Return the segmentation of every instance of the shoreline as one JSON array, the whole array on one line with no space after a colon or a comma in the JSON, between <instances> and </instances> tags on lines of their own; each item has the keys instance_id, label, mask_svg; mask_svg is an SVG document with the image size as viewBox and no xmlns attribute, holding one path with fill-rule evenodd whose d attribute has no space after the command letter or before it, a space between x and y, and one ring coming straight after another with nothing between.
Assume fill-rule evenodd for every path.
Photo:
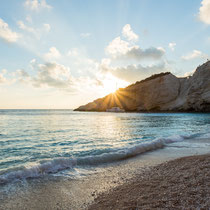
<instances>
[{"instance_id":1,"label":"shoreline","mask_svg":"<svg viewBox=\"0 0 210 210\"><path fill-rule=\"evenodd\" d=\"M100 199L100 195L104 195L119 187L124 186L129 183L131 184L135 178L144 174L148 171L152 172L154 167L158 166L181 157L202 155L209 153L208 139L203 140L199 140L199 147L198 145L192 149L186 145L182 146L178 143L165 148L145 153L141 155L121 161L115 162L116 163L102 165L97 168L91 168L91 174L77 177L70 177L52 176L35 179L29 179L18 184L14 184L9 190L16 189L14 192L4 196L0 194L0 209L35 209L76 209L87 209L90 205L94 205L94 199ZM80 168L75 168L75 174L82 172ZM133 186L131 190L133 190Z\"/></svg>"},{"instance_id":2,"label":"shoreline","mask_svg":"<svg viewBox=\"0 0 210 210\"><path fill-rule=\"evenodd\" d=\"M209 153L205 155L197 155L179 158L165 162L150 168L148 170L138 174L126 183L120 185L98 195L88 209L160 209L168 209L172 208L179 209L206 209L210 208L210 175L209 171L210 167L210 155Z\"/></svg>"},{"instance_id":3,"label":"shoreline","mask_svg":"<svg viewBox=\"0 0 210 210\"><path fill-rule=\"evenodd\" d=\"M155 113L153 114L158 113L164 113L169 114L167 113L176 114L183 114L181 113L186 114L210 114L210 113L208 110L207 112L203 111L204 112L200 111L195 111L179 110L181 111L177 110L172 111L174 110L169 111L171 110L166 111L168 110L160 111L161 110L157 111L159 110L155 111L126 111L126 110L123 112L110 112L113 113L140 113L142 114ZM74 109L71 111L78 112L91 112L89 113L93 112L106 113L108 112L104 110L105 111L95 110L80 110ZM108 113L110 113L109 111Z\"/></svg>"}]
</instances>

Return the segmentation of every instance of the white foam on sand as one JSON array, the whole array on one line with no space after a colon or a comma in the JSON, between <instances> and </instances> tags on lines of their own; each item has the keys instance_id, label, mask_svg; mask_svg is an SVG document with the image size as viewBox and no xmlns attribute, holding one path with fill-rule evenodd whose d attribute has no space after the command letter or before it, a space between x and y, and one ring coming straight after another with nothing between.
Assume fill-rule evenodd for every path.
<instances>
[{"instance_id":1,"label":"white foam on sand","mask_svg":"<svg viewBox=\"0 0 210 210\"><path fill-rule=\"evenodd\" d=\"M16 180L23 180L23 179L39 177L49 174L56 173L63 170L68 169L74 168L76 165L79 166L97 165L121 160L136 156L142 154L146 152L163 148L169 144L182 141L186 139L190 138L190 136L184 136L179 135L166 138L159 138L152 141L144 142L137 145L120 148L116 149L112 149L107 153L103 153L99 155L74 158L57 158L50 160L43 161L32 166L26 167L21 168L23 169L14 169L11 171L6 171L0 175L0 184L4 184Z\"/></svg>"}]
</instances>

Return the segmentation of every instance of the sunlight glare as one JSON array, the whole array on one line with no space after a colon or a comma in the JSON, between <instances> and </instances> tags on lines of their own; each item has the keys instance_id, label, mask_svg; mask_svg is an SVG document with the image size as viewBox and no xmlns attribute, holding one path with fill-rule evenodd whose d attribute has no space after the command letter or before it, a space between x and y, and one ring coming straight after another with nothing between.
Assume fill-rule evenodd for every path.
<instances>
[{"instance_id":1,"label":"sunlight glare","mask_svg":"<svg viewBox=\"0 0 210 210\"><path fill-rule=\"evenodd\" d=\"M119 79L111 75L108 75L103 81L103 94L107 94L106 95L111 93L115 93L117 89L122 88L123 88L129 85L129 83L125 81Z\"/></svg>"}]
</instances>

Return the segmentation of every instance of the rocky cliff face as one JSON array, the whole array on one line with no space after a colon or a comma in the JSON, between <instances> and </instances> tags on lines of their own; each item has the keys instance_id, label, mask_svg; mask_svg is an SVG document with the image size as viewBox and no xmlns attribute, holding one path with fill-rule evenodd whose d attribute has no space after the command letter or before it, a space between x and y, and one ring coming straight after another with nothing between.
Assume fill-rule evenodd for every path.
<instances>
[{"instance_id":1,"label":"rocky cliff face","mask_svg":"<svg viewBox=\"0 0 210 210\"><path fill-rule=\"evenodd\" d=\"M87 104L76 109L76 111L105 111L110 108L117 106L126 110L127 111L189 111L210 112L210 60L203 65L198 67L192 77L178 78L170 73L163 73L153 76L142 81L138 82L125 88L121 88L114 93L115 94L110 94L104 97Z\"/></svg>"}]
</instances>

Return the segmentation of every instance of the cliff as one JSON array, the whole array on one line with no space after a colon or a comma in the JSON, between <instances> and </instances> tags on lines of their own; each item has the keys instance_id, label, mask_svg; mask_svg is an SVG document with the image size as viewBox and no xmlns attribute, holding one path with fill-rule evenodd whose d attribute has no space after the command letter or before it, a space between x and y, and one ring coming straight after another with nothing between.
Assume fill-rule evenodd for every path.
<instances>
[{"instance_id":1,"label":"cliff","mask_svg":"<svg viewBox=\"0 0 210 210\"><path fill-rule=\"evenodd\" d=\"M110 108L117 106L126 110L127 111L187 111L210 112L210 61L208 61L197 68L195 72L192 76L183 78L178 78L169 72L160 74L154 75L146 79L131 85L125 88L119 88L116 92L94 101L78 108L74 111L105 111Z\"/></svg>"}]
</instances>

